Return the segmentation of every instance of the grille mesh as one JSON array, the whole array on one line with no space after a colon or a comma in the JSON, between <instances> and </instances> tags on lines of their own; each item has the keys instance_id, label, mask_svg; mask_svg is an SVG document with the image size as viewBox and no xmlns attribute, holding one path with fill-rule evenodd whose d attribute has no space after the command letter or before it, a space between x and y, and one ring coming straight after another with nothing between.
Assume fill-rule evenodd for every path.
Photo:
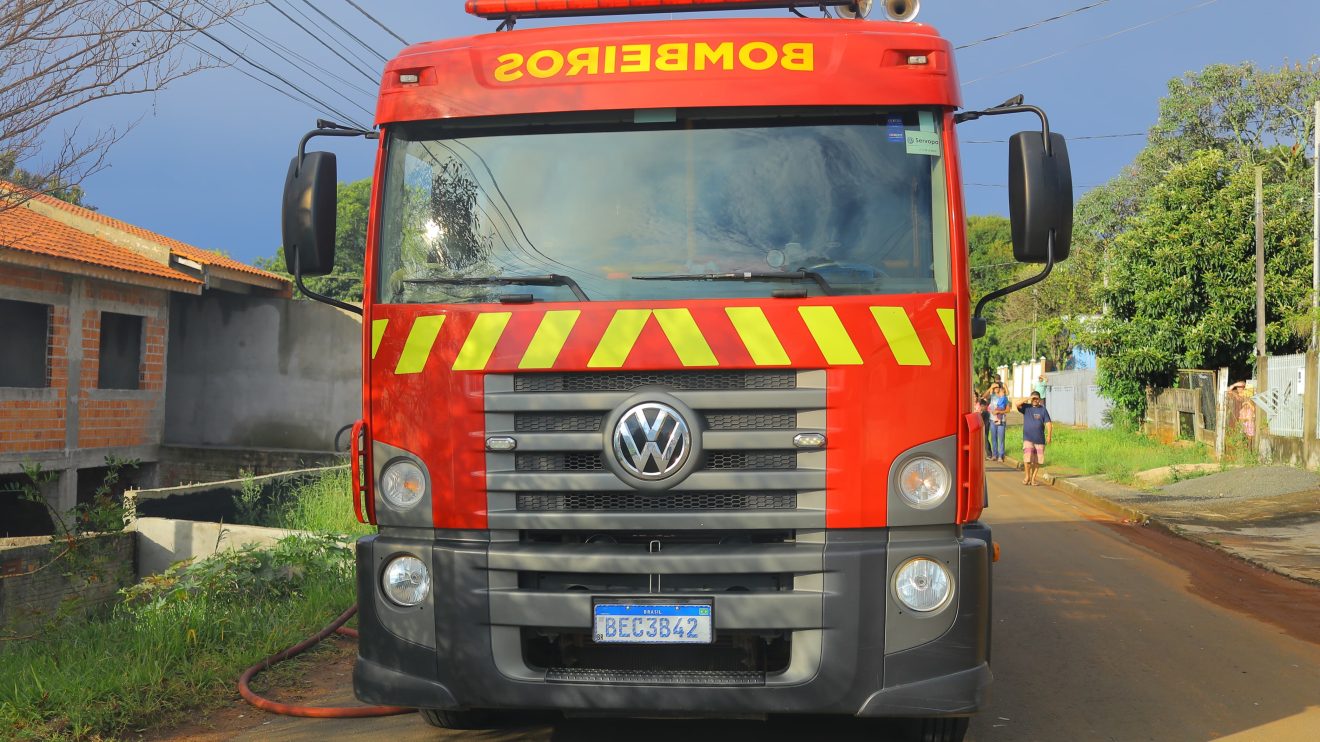
<instances>
[{"instance_id":1,"label":"grille mesh","mask_svg":"<svg viewBox=\"0 0 1320 742\"><path fill-rule=\"evenodd\" d=\"M518 374L514 377L514 392L553 392L628 391L645 386L664 386L679 390L772 389L796 389L796 373L792 371L774 371L732 370L728 371L668 371Z\"/></svg>"},{"instance_id":2,"label":"grille mesh","mask_svg":"<svg viewBox=\"0 0 1320 742\"><path fill-rule=\"evenodd\" d=\"M600 470L604 469L600 454L596 452L572 452L568 453L536 454L525 453L517 454L515 460L515 466L517 471L587 471Z\"/></svg>"},{"instance_id":3,"label":"grille mesh","mask_svg":"<svg viewBox=\"0 0 1320 742\"><path fill-rule=\"evenodd\" d=\"M744 413L733 412L709 412L705 414L708 430L754 430L777 429L796 429L796 414L791 412Z\"/></svg>"},{"instance_id":4,"label":"grille mesh","mask_svg":"<svg viewBox=\"0 0 1320 742\"><path fill-rule=\"evenodd\" d=\"M721 451L709 451L705 453L704 469L724 469L785 470L796 469L797 459L796 454L790 452Z\"/></svg>"},{"instance_id":5,"label":"grille mesh","mask_svg":"<svg viewBox=\"0 0 1320 742\"><path fill-rule=\"evenodd\" d=\"M542 512L593 511L633 512L654 511L749 510L792 510L797 508L798 496L792 491L756 493L694 491L657 494L644 494L632 492L536 493L517 495L517 509L521 511Z\"/></svg>"},{"instance_id":6,"label":"grille mesh","mask_svg":"<svg viewBox=\"0 0 1320 742\"><path fill-rule=\"evenodd\" d=\"M756 671L712 670L621 670L570 668L550 668L546 674L546 682L639 685L761 686L765 684L765 673Z\"/></svg>"},{"instance_id":7,"label":"grille mesh","mask_svg":"<svg viewBox=\"0 0 1320 742\"><path fill-rule=\"evenodd\" d=\"M603 416L599 414L553 413L516 413L515 418L515 432L597 432L601 427Z\"/></svg>"}]
</instances>

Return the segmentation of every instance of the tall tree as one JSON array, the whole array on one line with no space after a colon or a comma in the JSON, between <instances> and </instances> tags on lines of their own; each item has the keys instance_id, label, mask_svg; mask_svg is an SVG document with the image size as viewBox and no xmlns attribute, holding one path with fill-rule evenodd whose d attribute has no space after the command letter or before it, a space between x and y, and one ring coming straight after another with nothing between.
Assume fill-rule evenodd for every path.
<instances>
[{"instance_id":1,"label":"tall tree","mask_svg":"<svg viewBox=\"0 0 1320 742\"><path fill-rule=\"evenodd\" d=\"M70 194L83 178L105 165L109 147L131 126L111 127L95 132L80 132L75 123L54 143L48 136L70 113L103 99L157 92L175 80L211 65L214 58L197 59L186 53L185 46L198 31L223 23L253 0L0 0L0 161L22 167L28 176L24 185L36 191ZM6 192L0 200L0 209L25 196Z\"/></svg>"}]
</instances>

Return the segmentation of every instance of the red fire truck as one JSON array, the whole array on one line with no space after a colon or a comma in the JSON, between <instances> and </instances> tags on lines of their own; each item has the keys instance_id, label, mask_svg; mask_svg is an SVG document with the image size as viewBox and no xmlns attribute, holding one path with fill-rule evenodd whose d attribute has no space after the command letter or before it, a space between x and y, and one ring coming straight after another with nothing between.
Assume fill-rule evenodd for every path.
<instances>
[{"instance_id":1,"label":"red fire truck","mask_svg":"<svg viewBox=\"0 0 1320 742\"><path fill-rule=\"evenodd\" d=\"M1037 281L1068 254L1072 201L1066 147L1039 110L1018 101L963 113L951 46L930 27L910 22L916 0L888 0L888 22L862 19L869 2L726 0L468 0L467 11L501 23L491 34L411 45L386 65L373 133L322 124L302 141L286 184L284 246L295 277L328 273L333 263L336 170L332 153L304 151L312 135L379 137L362 304L363 326L363 417L354 433L354 503L379 533L357 542L361 644L353 682L362 701L416 707L438 727L478 727L501 709L550 709L572 714L747 716L792 713L911 718L927 739L960 739L988 690L992 533L979 519L985 501L980 420L972 411L971 343L984 326L971 310L956 125L983 115L1035 112L1043 125L1010 140L1010 200L1017 259L1045 265ZM724 17L532 28L541 17L778 8L783 18Z\"/></svg>"}]
</instances>

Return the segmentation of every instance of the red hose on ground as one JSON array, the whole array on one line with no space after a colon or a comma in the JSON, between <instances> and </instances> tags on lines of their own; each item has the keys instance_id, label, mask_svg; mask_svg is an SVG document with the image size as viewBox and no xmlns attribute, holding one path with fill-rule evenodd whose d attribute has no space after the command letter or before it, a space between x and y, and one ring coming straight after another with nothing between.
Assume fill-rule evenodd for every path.
<instances>
[{"instance_id":1,"label":"red hose on ground","mask_svg":"<svg viewBox=\"0 0 1320 742\"><path fill-rule=\"evenodd\" d=\"M356 638L359 634L355 629L343 627L345 623L356 614L358 607L356 603L314 636L269 657L245 670L238 680L238 692L252 706L275 714L312 718L357 718L396 715L414 712L411 708L388 706L312 707L279 703L260 696L250 689L249 682L260 672L278 663L300 654L336 632Z\"/></svg>"}]
</instances>

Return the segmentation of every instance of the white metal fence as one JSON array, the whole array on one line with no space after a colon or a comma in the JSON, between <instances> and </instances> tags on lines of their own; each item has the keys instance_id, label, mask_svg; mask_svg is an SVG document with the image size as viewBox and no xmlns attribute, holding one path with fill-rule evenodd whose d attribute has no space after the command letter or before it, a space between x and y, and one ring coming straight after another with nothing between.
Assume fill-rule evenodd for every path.
<instances>
[{"instance_id":1,"label":"white metal fence","mask_svg":"<svg viewBox=\"0 0 1320 742\"><path fill-rule=\"evenodd\" d=\"M1306 359L1305 354L1269 356L1266 365L1267 379L1264 391L1257 393L1251 398L1267 419L1269 433L1276 436L1291 437L1301 437L1303 432L1305 375Z\"/></svg>"}]
</instances>

